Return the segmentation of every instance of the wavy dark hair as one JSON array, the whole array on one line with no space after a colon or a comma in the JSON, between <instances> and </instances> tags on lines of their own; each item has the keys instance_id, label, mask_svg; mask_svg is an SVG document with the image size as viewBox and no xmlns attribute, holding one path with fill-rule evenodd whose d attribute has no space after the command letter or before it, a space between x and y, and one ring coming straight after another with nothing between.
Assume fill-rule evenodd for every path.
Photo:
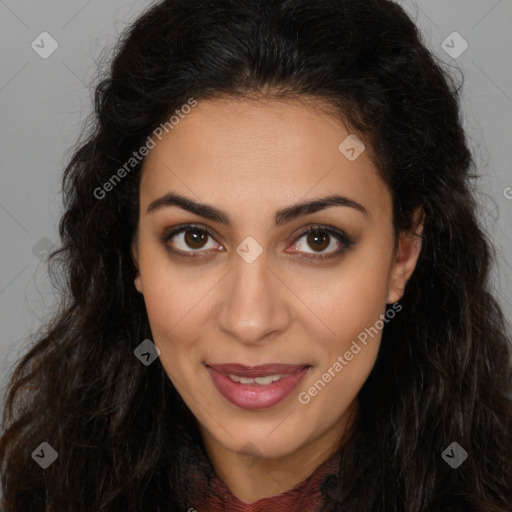
<instances>
[{"instance_id":1,"label":"wavy dark hair","mask_svg":"<svg viewBox=\"0 0 512 512\"><path fill-rule=\"evenodd\" d=\"M192 97L198 100L256 95L286 99L309 97L327 101L333 115L342 120L372 148L376 168L393 196L395 235L412 230L414 208L424 207L423 250L401 301L403 312L385 326L377 362L358 396L360 408L352 433L342 446L338 477L323 481L324 511L363 512L512 511L512 427L510 335L489 281L494 252L478 219L475 163L460 121L459 86L448 70L426 47L415 24L399 5L387 0L164 0L149 7L123 34L95 93L95 111L63 175L64 212L60 224L61 246L50 255L55 275L63 276L60 307L13 370L7 387L0 451L4 512L78 512L185 511L191 503L187 482L195 467L208 467L194 418L172 385L159 360L146 367L132 353L142 340L152 337L143 299L134 287L135 267L129 248L138 223L140 163L103 199L97 199L93 191L108 181L157 127ZM32 451L45 440L58 452L58 461L44 470L31 459ZM455 440L470 456L458 469L452 469L440 455Z\"/></svg>"}]
</instances>

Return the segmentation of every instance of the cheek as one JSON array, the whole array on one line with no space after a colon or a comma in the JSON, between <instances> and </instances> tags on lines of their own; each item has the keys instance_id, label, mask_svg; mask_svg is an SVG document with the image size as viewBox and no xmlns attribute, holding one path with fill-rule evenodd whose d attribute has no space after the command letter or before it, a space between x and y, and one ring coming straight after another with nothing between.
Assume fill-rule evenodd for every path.
<instances>
[{"instance_id":1,"label":"cheek","mask_svg":"<svg viewBox=\"0 0 512 512\"><path fill-rule=\"evenodd\" d=\"M164 272L159 272L157 264L153 266L148 266L145 270L141 269L141 274L143 281L144 300L150 324L154 335L158 337L170 330L179 319L179 309L175 305L183 303L180 300L182 294L186 294L186 290L179 291L172 279Z\"/></svg>"},{"instance_id":2,"label":"cheek","mask_svg":"<svg viewBox=\"0 0 512 512\"><path fill-rule=\"evenodd\" d=\"M348 258L338 272L332 274L331 278L320 281L315 288L315 293L308 293L312 311L318 311L324 327L319 337L318 320L311 315L303 322L309 339L315 340L315 351L318 358L318 366L307 385L318 381L319 392L323 385L328 388L319 402L326 400L353 399L371 371L377 356L384 324L382 317L386 311L387 285L390 255L389 251L372 251L363 251Z\"/></svg>"},{"instance_id":3,"label":"cheek","mask_svg":"<svg viewBox=\"0 0 512 512\"><path fill-rule=\"evenodd\" d=\"M151 329L157 345L162 343L179 326L187 311L187 306L193 299L193 286L185 283L183 277L175 270L171 266L165 255L160 255L158 250L148 250L141 253L140 262L140 269L144 300Z\"/></svg>"},{"instance_id":4,"label":"cheek","mask_svg":"<svg viewBox=\"0 0 512 512\"><path fill-rule=\"evenodd\" d=\"M304 413L302 421L309 423L312 430L317 432L323 430L326 425L332 425L347 413L356 399L358 394L368 377L374 365L378 353L379 340L375 339L373 345L355 350L351 360L347 361L341 353L342 362L336 358L314 375L297 397Z\"/></svg>"},{"instance_id":5,"label":"cheek","mask_svg":"<svg viewBox=\"0 0 512 512\"><path fill-rule=\"evenodd\" d=\"M179 383L183 381L183 372L188 373L194 369L189 367L189 361L200 361L200 356L191 356L200 345L201 335L208 321L209 312L208 293L215 283L215 276L210 272L199 271L195 269L184 269L172 264L166 255L160 256L158 250L154 249L142 255L140 268L143 285L143 292L146 309L154 343L160 350L160 360L168 375L178 380L173 383L180 389Z\"/></svg>"},{"instance_id":6,"label":"cheek","mask_svg":"<svg viewBox=\"0 0 512 512\"><path fill-rule=\"evenodd\" d=\"M189 353L197 334L192 331L198 325L202 323L197 321L198 308L191 307L197 302L191 294L190 287L178 286L173 278L157 276L156 279L147 279L144 283L144 298L153 341L160 351L160 361L166 373L180 393L184 392L181 383L185 381L183 372L188 370Z\"/></svg>"},{"instance_id":7,"label":"cheek","mask_svg":"<svg viewBox=\"0 0 512 512\"><path fill-rule=\"evenodd\" d=\"M149 239L151 235L147 234L141 235L139 264L145 304L150 323L155 336L168 332L183 319L194 303L198 301L208 288L205 282L195 276L193 272L185 271L171 261L170 257L164 249L156 243Z\"/></svg>"},{"instance_id":8,"label":"cheek","mask_svg":"<svg viewBox=\"0 0 512 512\"><path fill-rule=\"evenodd\" d=\"M375 362L379 346L383 324L380 316L385 312L385 294L377 290L374 280L371 285L365 286L360 282L346 283L343 294L336 290L330 297L331 304L326 312L322 317L331 332L321 337L320 345L322 352L318 371L322 374L329 371L336 373L338 382L352 383L356 386L362 385L371 368ZM325 380L330 380L327 375Z\"/></svg>"},{"instance_id":9,"label":"cheek","mask_svg":"<svg viewBox=\"0 0 512 512\"><path fill-rule=\"evenodd\" d=\"M331 338L346 341L357 335L362 330L374 324L385 309L388 288L389 256L381 253L377 259L372 254L366 255L362 252L351 255L337 271L333 271L328 277L321 279L315 279L315 286L309 286L303 292L308 299L308 303L313 311L318 311L320 317L331 332Z\"/></svg>"},{"instance_id":10,"label":"cheek","mask_svg":"<svg viewBox=\"0 0 512 512\"><path fill-rule=\"evenodd\" d=\"M329 332L320 337L313 337L313 328L309 333L309 339L315 340L313 353L317 358L317 364L311 376L301 389L298 397L299 403L307 407L308 417L313 424L322 425L334 422L338 416L350 406L368 377L375 363L379 349L383 325L381 318L385 311L385 294L377 289L379 285L385 290L385 280L381 280L378 286L375 277L366 275L364 279L353 273L350 279L345 280L321 294L328 307L323 310L322 319L329 328Z\"/></svg>"}]
</instances>

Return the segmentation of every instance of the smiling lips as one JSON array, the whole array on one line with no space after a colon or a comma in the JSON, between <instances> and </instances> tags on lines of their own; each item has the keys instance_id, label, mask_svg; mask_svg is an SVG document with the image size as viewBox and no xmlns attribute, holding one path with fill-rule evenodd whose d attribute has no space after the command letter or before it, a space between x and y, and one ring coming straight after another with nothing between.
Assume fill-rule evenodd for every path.
<instances>
[{"instance_id":1,"label":"smiling lips","mask_svg":"<svg viewBox=\"0 0 512 512\"><path fill-rule=\"evenodd\" d=\"M310 365L275 364L262 365L253 367L232 363L224 364L205 364L217 389L228 401L237 406L246 409L259 409L273 406L285 399L296 387L309 370Z\"/></svg>"}]
</instances>

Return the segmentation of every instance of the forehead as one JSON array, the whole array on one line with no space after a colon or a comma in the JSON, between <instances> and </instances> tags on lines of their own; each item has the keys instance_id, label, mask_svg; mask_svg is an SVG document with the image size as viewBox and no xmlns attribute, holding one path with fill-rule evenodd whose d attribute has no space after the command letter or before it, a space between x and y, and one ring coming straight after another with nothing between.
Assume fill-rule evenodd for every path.
<instances>
[{"instance_id":1,"label":"forehead","mask_svg":"<svg viewBox=\"0 0 512 512\"><path fill-rule=\"evenodd\" d=\"M263 197L270 202L289 203L306 196L314 197L328 193L342 193L359 201L369 203L376 207L388 208L390 197L371 160L370 148L355 147L359 154L355 160L350 160L343 151L354 136L344 123L329 113L328 106L301 100L286 100L221 98L201 101L187 114L182 114L178 123L159 140L155 138L156 146L146 155L141 183L141 208L145 207L159 195L173 190L209 202L254 201L254 206L261 209Z\"/></svg>"}]
</instances>

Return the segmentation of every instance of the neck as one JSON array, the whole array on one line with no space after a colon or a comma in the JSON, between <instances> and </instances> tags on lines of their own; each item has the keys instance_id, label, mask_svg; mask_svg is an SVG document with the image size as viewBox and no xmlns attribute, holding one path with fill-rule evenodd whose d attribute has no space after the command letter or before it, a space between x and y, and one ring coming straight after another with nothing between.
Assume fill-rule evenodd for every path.
<instances>
[{"instance_id":1,"label":"neck","mask_svg":"<svg viewBox=\"0 0 512 512\"><path fill-rule=\"evenodd\" d=\"M250 443L245 453L236 453L227 449L219 443L200 425L200 431L208 456L217 475L238 499L249 504L266 497L275 496L293 488L306 479L323 463L336 453L340 447L343 435L349 425L347 420L348 414L343 417L319 438L301 446L293 452L278 458L266 458L250 455Z\"/></svg>"}]
</instances>

